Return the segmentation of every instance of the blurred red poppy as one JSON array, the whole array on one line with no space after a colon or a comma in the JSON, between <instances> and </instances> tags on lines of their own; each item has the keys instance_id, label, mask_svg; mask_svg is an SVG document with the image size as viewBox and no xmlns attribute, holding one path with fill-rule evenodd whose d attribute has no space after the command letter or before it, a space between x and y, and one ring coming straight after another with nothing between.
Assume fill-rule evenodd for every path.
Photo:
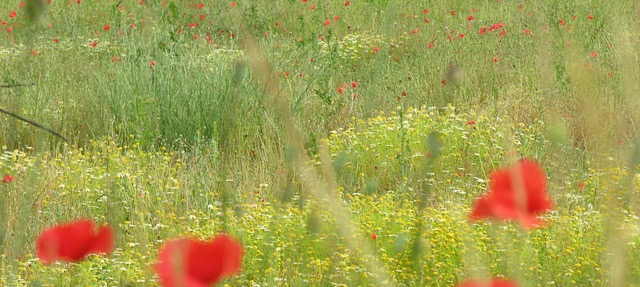
<instances>
[{"instance_id":1,"label":"blurred red poppy","mask_svg":"<svg viewBox=\"0 0 640 287\"><path fill-rule=\"evenodd\" d=\"M517 287L518 285L514 282L506 279L494 278L495 279L488 280L484 280L470 279L463 282L457 285L457 287Z\"/></svg>"},{"instance_id":2,"label":"blurred red poppy","mask_svg":"<svg viewBox=\"0 0 640 287\"><path fill-rule=\"evenodd\" d=\"M514 220L519 222L523 227L528 228L538 227L544 223L537 217L553 207L552 201L548 197L546 185L546 178L543 171L536 161L527 159L523 159L515 166L495 171L491 176L491 182L489 192L476 200L472 211L469 216L471 220L476 220L488 218L503 220Z\"/></svg>"},{"instance_id":3,"label":"blurred red poppy","mask_svg":"<svg viewBox=\"0 0 640 287\"><path fill-rule=\"evenodd\" d=\"M202 241L194 239L179 239L168 242L160 249L159 256L159 261L155 266L155 270L159 277L163 287L197 287L210 286L217 283L224 278L239 273L243 254L241 244L229 236L223 234L209 241Z\"/></svg>"},{"instance_id":4,"label":"blurred red poppy","mask_svg":"<svg viewBox=\"0 0 640 287\"><path fill-rule=\"evenodd\" d=\"M77 262L82 260L90 254L98 253L107 254L113 251L115 238L113 229L106 225L99 228L96 233L94 222L88 219L82 219L70 223L54 226L43 231L38 238L36 243L37 255L45 264L49 264L55 261L59 261Z\"/></svg>"},{"instance_id":5,"label":"blurred red poppy","mask_svg":"<svg viewBox=\"0 0 640 287\"><path fill-rule=\"evenodd\" d=\"M9 182L13 181L14 177L8 174L7 174L3 177L2 182L5 183L11 183Z\"/></svg>"}]
</instances>

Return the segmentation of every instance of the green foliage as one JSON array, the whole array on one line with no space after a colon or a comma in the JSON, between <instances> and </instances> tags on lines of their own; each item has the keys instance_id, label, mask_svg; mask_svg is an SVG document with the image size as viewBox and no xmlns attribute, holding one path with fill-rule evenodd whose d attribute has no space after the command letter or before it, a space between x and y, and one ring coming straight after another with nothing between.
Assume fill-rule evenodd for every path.
<instances>
[{"instance_id":1,"label":"green foliage","mask_svg":"<svg viewBox=\"0 0 640 287\"><path fill-rule=\"evenodd\" d=\"M16 88L0 88L0 106L56 130L70 139L70 145L12 118L0 114L0 177L10 174L16 179L0 185L0 286L157 286L151 267L162 241L181 236L207 238L224 231L242 240L245 255L241 276L224 281L230 286L451 286L467 278L493 276L514 278L523 286L608 286L614 260L621 260L628 278L617 286L640 286L639 242L637 152L629 145L635 141L640 108L636 100L638 88L638 8L632 1L484 1L478 2L374 0L360 1L316 1L282 0L228 1L51 1L0 1L0 84L35 84ZM512 223L468 223L468 215L473 199L488 188L490 172L522 156L540 160L549 179L549 192L557 209L544 217L549 226L525 233ZM34 239L44 227L85 216L116 227L118 249L109 257L92 257L78 264L42 265L34 255ZM346 211L346 220L340 218L340 209L319 198L296 160L299 153L308 155L329 192ZM391 281L378 282L369 265L379 264ZM282 100L292 113L289 124L273 102ZM352 222L357 235L347 237L341 228ZM500 22L504 27L495 31L478 32ZM320 162L328 148L329 163ZM267 69L254 69L265 60Z\"/></svg>"},{"instance_id":2,"label":"green foliage","mask_svg":"<svg viewBox=\"0 0 640 287\"><path fill-rule=\"evenodd\" d=\"M399 106L397 111L391 112L389 116L382 115L364 120L357 120L346 129L332 132L326 142L332 155L344 168L337 172L340 176L340 184L344 185L346 191L361 192L369 181L375 179L378 184L377 192L384 192L410 186L429 189L432 196L448 200L450 195L456 198L458 194L468 194L472 199L482 188L484 181L475 179L485 178L487 171L502 165L506 160L509 152L523 157L544 158L546 149L545 126L541 121L531 125L519 124L509 126L503 124L500 119L492 119L481 115L460 113L451 107L440 109L433 107L410 108L404 112ZM430 137L433 132L438 132L440 145L437 153L431 152L436 145ZM426 167L429 160L434 160L433 166Z\"/></svg>"}]
</instances>

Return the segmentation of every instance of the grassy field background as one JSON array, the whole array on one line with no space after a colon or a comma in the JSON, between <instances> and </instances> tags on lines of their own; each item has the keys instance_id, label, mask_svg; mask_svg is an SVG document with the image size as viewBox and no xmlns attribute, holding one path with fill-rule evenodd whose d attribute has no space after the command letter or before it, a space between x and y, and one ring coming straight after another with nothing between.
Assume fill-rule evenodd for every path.
<instances>
[{"instance_id":1,"label":"grassy field background","mask_svg":"<svg viewBox=\"0 0 640 287\"><path fill-rule=\"evenodd\" d=\"M68 138L69 142L0 113L0 176L11 175L15 179L0 186L0 286L158 286L151 267L163 241L180 236L207 238L224 231L241 240L245 253L242 274L223 283L230 286L453 286L469 277L510 277L524 286L640 286L640 231L637 165L640 161L636 140L640 110L639 68L640 4L633 1L406 1L390 0L318 1L282 0L228 1L49 1L1 1L0 6L0 84L34 84L0 90L0 107L51 128ZM521 157L535 158L544 167L556 209L545 216L549 226L526 233L515 224L469 223L467 219L474 198L486 191L489 173ZM84 216L115 227L118 247L110 257L92 257L82 263L45 266L34 255L34 239L44 227ZM33 3L42 3L43 10L31 18L28 12Z\"/></svg>"}]
</instances>

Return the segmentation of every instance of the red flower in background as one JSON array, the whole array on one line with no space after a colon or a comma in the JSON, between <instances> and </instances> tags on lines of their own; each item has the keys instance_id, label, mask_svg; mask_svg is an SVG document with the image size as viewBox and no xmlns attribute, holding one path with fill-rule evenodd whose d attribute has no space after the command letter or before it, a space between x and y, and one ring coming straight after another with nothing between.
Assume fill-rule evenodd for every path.
<instances>
[{"instance_id":1,"label":"red flower in background","mask_svg":"<svg viewBox=\"0 0 640 287\"><path fill-rule=\"evenodd\" d=\"M524 228L531 228L539 226L544 223L536 217L552 208L553 204L547 195L546 178L543 171L536 161L527 159L523 159L515 166L496 171L491 174L491 180L489 192L476 200L472 211L469 216L471 220L487 219L486 218L501 220L517 220Z\"/></svg>"},{"instance_id":2,"label":"red flower in background","mask_svg":"<svg viewBox=\"0 0 640 287\"><path fill-rule=\"evenodd\" d=\"M9 183L13 181L14 177L8 174L7 174L3 177L2 182L5 183Z\"/></svg>"},{"instance_id":3,"label":"red flower in background","mask_svg":"<svg viewBox=\"0 0 640 287\"><path fill-rule=\"evenodd\" d=\"M516 287L518 286L515 282L505 279L495 278L491 280L484 280L470 279L463 282L457 285L457 287Z\"/></svg>"},{"instance_id":4,"label":"red flower in background","mask_svg":"<svg viewBox=\"0 0 640 287\"><path fill-rule=\"evenodd\" d=\"M160 249L159 256L159 261L155 266L155 270L159 277L163 287L199 287L210 286L217 283L224 278L237 274L240 270L243 253L241 245L231 237L223 234L209 241L203 241L192 239L178 239L167 243Z\"/></svg>"},{"instance_id":5,"label":"red flower in background","mask_svg":"<svg viewBox=\"0 0 640 287\"><path fill-rule=\"evenodd\" d=\"M86 219L82 219L77 221L52 227L43 231L38 238L36 244L37 255L46 265L58 260L72 262L76 262L80 261L90 254L97 253L102 253L107 254L113 251L115 238L113 229L108 226L101 226L96 233L93 221Z\"/></svg>"}]
</instances>

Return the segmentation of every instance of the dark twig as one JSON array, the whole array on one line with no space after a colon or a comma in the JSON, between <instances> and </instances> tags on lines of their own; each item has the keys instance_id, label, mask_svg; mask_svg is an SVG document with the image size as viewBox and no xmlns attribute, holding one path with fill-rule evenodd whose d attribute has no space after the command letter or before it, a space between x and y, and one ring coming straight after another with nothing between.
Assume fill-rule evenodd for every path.
<instances>
[{"instance_id":1,"label":"dark twig","mask_svg":"<svg viewBox=\"0 0 640 287\"><path fill-rule=\"evenodd\" d=\"M28 86L32 86L35 84L31 83L33 84L6 84L0 85L0 88L8 88L19 87Z\"/></svg>"},{"instance_id":2,"label":"dark twig","mask_svg":"<svg viewBox=\"0 0 640 287\"><path fill-rule=\"evenodd\" d=\"M55 131L52 130L40 124L20 116L14 113L8 111L4 109L0 108L0 112L8 115L17 119L28 123L39 128L49 132L50 133L60 138L66 142L68 142L68 140L63 136Z\"/></svg>"}]
</instances>

